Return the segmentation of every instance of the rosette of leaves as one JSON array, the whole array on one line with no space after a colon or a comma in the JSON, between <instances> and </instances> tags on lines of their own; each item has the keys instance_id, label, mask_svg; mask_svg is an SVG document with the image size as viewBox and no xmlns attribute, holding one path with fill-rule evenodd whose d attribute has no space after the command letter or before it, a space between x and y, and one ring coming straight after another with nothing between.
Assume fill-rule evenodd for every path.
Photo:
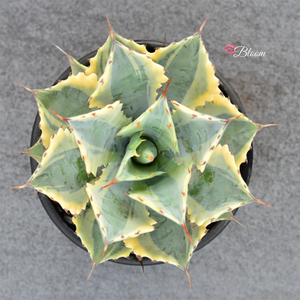
<instances>
[{"instance_id":1,"label":"rosette of leaves","mask_svg":"<svg viewBox=\"0 0 300 300\"><path fill-rule=\"evenodd\" d=\"M172 264L186 271L194 250L207 231L206 226L221 219L233 219L231 211L236 208L259 200L253 197L239 172L240 164L246 160L246 154L257 131L263 127L247 119L219 90L219 83L200 36L204 23L197 33L179 42L158 49L153 53L148 53L146 47L124 38L111 29L107 40L90 61L89 67L82 65L67 53L72 72L68 78L49 88L38 90L30 90L35 96L40 117L41 138L34 146L23 152L28 154L40 163L27 182L18 188L31 187L46 195L73 215L76 232L89 252L94 265L134 253L139 258L147 257L153 260Z\"/></svg>"}]
</instances>

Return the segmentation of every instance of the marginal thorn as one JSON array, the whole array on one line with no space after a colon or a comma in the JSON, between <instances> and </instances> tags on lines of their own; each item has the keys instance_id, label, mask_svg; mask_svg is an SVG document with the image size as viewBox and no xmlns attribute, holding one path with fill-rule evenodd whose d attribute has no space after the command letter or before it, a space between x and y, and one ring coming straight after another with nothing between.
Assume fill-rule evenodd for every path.
<instances>
[{"instance_id":1,"label":"marginal thorn","mask_svg":"<svg viewBox=\"0 0 300 300\"><path fill-rule=\"evenodd\" d=\"M34 194L33 194L31 198L35 197L37 195L38 191L36 190Z\"/></svg>"},{"instance_id":2,"label":"marginal thorn","mask_svg":"<svg viewBox=\"0 0 300 300\"><path fill-rule=\"evenodd\" d=\"M244 228L247 228L242 224L234 217L233 216L232 221L234 221L238 224Z\"/></svg>"},{"instance_id":3,"label":"marginal thorn","mask_svg":"<svg viewBox=\"0 0 300 300\"><path fill-rule=\"evenodd\" d=\"M190 276L187 268L184 268L185 272L187 276L190 289L192 290L190 279Z\"/></svg>"},{"instance_id":4,"label":"marginal thorn","mask_svg":"<svg viewBox=\"0 0 300 300\"><path fill-rule=\"evenodd\" d=\"M232 212L231 211L231 216L230 220L234 221L238 224L242 226L244 228L246 227L238 221L234 216Z\"/></svg>"}]
</instances>

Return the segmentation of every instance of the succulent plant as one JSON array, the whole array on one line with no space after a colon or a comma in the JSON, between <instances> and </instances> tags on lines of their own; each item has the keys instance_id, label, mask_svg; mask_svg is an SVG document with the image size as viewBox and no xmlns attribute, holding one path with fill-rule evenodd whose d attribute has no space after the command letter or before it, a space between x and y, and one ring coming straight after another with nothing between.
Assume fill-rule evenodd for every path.
<instances>
[{"instance_id":1,"label":"succulent plant","mask_svg":"<svg viewBox=\"0 0 300 300\"><path fill-rule=\"evenodd\" d=\"M94 266L108 260L128 256L132 252L139 258L147 257L153 260L172 264L186 271L193 252L205 234L210 223L225 219L233 219L232 210L252 202L261 202L252 195L240 174L239 167L244 162L254 136L263 126L253 122L240 112L220 91L214 68L209 59L201 38L203 24L195 34L169 46L156 49L155 53L149 53L144 45L140 45L117 34L111 27L107 41L90 60L90 66L82 65L66 52L72 71L68 78L49 88L38 90L31 90L37 102L40 119L41 137L34 146L23 152L33 157L39 164L36 170L25 184L15 188L32 187L60 204L62 208L72 214L77 234L90 254Z\"/></svg>"}]
</instances>

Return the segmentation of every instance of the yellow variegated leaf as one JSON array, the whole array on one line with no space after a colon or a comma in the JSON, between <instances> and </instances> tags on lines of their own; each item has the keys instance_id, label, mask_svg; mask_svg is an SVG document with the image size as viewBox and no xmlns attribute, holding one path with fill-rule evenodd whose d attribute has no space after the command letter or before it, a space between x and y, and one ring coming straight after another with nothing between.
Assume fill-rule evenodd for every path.
<instances>
[{"instance_id":1,"label":"yellow variegated leaf","mask_svg":"<svg viewBox=\"0 0 300 300\"><path fill-rule=\"evenodd\" d=\"M99 79L103 74L108 61L109 56L111 52L113 44L111 34L110 34L107 39L105 43L102 47L98 48L97 54L92 58L90 60L90 65L86 71L85 72L86 75L91 75L89 74L95 73ZM146 48L144 45L140 45L131 40L126 39L114 32L112 32L112 33L114 39L128 48L133 50L137 52L137 53L146 54L147 52Z\"/></svg>"},{"instance_id":2,"label":"yellow variegated leaf","mask_svg":"<svg viewBox=\"0 0 300 300\"><path fill-rule=\"evenodd\" d=\"M167 78L164 74L164 67L154 63L151 58L143 54L140 54L128 48L116 41L114 41L113 47L108 60L107 65L96 90L91 96L90 101L90 107L97 107L101 108L120 99L124 106L124 111L127 117L131 117L135 119L139 116L150 106L155 102L157 93L156 90L161 87L161 83L166 82Z\"/></svg>"},{"instance_id":3,"label":"yellow variegated leaf","mask_svg":"<svg viewBox=\"0 0 300 300\"><path fill-rule=\"evenodd\" d=\"M167 218L160 215L152 211L150 215L153 218L158 221L155 225L155 230L151 232L139 235L140 236L124 240L126 247L132 248L132 249L135 254L142 257L147 257L154 261L160 261L172 264L182 269L187 269L190 260L193 252L197 245L201 240L207 231L206 226L211 222L209 221L201 226L197 226L193 223L187 221L187 227L190 233L193 244L191 244L182 227Z\"/></svg>"},{"instance_id":4,"label":"yellow variegated leaf","mask_svg":"<svg viewBox=\"0 0 300 300\"><path fill-rule=\"evenodd\" d=\"M192 179L189 184L188 191L187 205L190 216L190 220L200 226L209 220L213 221L227 211L231 211L236 208L251 202L255 201L248 188L241 176L238 168L235 163L233 155L230 153L227 145L224 146L218 145L212 154L209 161L206 166L205 170L202 174L198 171L194 169L192 171Z\"/></svg>"},{"instance_id":5,"label":"yellow variegated leaf","mask_svg":"<svg viewBox=\"0 0 300 300\"><path fill-rule=\"evenodd\" d=\"M168 71L167 75L173 78L167 92L167 98L175 100L180 103L193 110L197 106L204 105L205 101L213 101L213 94L219 94L220 92L218 87L219 81L215 76L214 65L209 61L208 54L200 37L200 33L199 32L194 35L187 38L177 43L173 43L166 47L157 49L154 53L149 54L153 60L155 62L163 66Z\"/></svg>"},{"instance_id":6,"label":"yellow variegated leaf","mask_svg":"<svg viewBox=\"0 0 300 300\"><path fill-rule=\"evenodd\" d=\"M37 102L39 106L41 121L40 125L42 132L41 137L46 148L48 148L50 143L50 138L57 129L64 125L64 122L60 120L51 113L50 110L65 118L71 117L90 112L87 102L90 96L95 90L97 86L97 77L94 73L87 77L84 73L78 73L76 76L72 75L65 80L52 87L43 90L39 90L35 93Z\"/></svg>"},{"instance_id":7,"label":"yellow variegated leaf","mask_svg":"<svg viewBox=\"0 0 300 300\"><path fill-rule=\"evenodd\" d=\"M106 245L121 240L154 230L153 224L156 222L148 216L149 214L144 205L130 198L126 192L130 186L130 182L118 182L111 185L107 186L115 177L118 168L113 164L109 164L99 179L87 184L87 190L93 210L99 225L104 240Z\"/></svg>"},{"instance_id":8,"label":"yellow variegated leaf","mask_svg":"<svg viewBox=\"0 0 300 300\"><path fill-rule=\"evenodd\" d=\"M68 210L73 214L79 213L85 207L88 200L88 196L85 189L85 184L89 179L85 170L84 162L81 158L77 144L73 136L68 129L59 129L57 134L51 139L50 147L44 152L42 160L34 173L30 178L27 183L19 188L22 188L28 186L33 188L46 195L51 199L57 202L66 210Z\"/></svg>"},{"instance_id":9,"label":"yellow variegated leaf","mask_svg":"<svg viewBox=\"0 0 300 300\"><path fill-rule=\"evenodd\" d=\"M231 118L236 116L240 116L240 117L231 121L228 125L220 141L221 145L227 144L230 150L234 155L237 167L246 160L247 153L249 150L254 137L257 132L261 127L257 124L253 123L250 119L240 113L235 105L232 104L229 99L220 94L218 94L213 96L214 101L211 103L206 102L204 106L200 106L196 107L196 111L206 114L220 118L226 119Z\"/></svg>"},{"instance_id":10,"label":"yellow variegated leaf","mask_svg":"<svg viewBox=\"0 0 300 300\"><path fill-rule=\"evenodd\" d=\"M105 248L105 244L103 241L101 231L92 209L88 203L88 207L79 214L74 216L72 220L76 227L76 233L80 238L83 244L87 249L89 253L94 264L98 264L111 259L117 259L121 257L128 257L132 249L126 247L122 241L111 243L107 248L102 258L102 255Z\"/></svg>"},{"instance_id":11,"label":"yellow variegated leaf","mask_svg":"<svg viewBox=\"0 0 300 300\"><path fill-rule=\"evenodd\" d=\"M103 165L105 166L109 163L120 163L125 153L126 146L129 140L125 139L121 139L121 137L116 137L117 132L124 126L129 125L129 119L122 113L122 105L118 100L112 104L107 106L100 110L97 110L93 112L70 118L60 118L63 120L69 125L76 139L83 160L84 160L88 174L92 173L96 177L98 168Z\"/></svg>"}]
</instances>

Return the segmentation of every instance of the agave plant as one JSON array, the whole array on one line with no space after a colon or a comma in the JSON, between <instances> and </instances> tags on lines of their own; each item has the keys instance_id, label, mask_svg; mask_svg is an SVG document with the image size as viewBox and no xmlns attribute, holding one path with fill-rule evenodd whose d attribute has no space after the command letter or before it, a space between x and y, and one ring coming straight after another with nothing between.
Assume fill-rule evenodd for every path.
<instances>
[{"instance_id":1,"label":"agave plant","mask_svg":"<svg viewBox=\"0 0 300 300\"><path fill-rule=\"evenodd\" d=\"M244 162L254 136L263 126L253 122L240 112L219 90L219 81L215 76L215 71L201 38L203 24L197 33L180 41L158 49L153 53L149 53L144 45L140 45L117 34L111 27L107 41L90 60L90 66L82 65L67 53L72 72L68 78L49 88L31 91L37 101L40 118L41 137L34 146L23 152L33 157L39 164L36 170L25 184L16 188L32 187L60 204L62 208L72 214L77 234L90 254L94 266L107 260L128 257L132 252L140 259L144 257L172 264L186 271L194 250L207 231L206 226L221 219L233 219L232 210L252 202L261 202L251 194L239 171L240 165Z\"/></svg>"}]
</instances>

